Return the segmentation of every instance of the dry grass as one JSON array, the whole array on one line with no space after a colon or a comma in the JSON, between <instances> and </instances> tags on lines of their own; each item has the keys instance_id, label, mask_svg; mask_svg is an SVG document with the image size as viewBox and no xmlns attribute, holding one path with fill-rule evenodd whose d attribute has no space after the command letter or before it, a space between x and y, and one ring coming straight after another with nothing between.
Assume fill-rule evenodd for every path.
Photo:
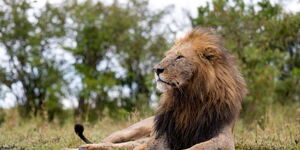
<instances>
[{"instance_id":1,"label":"dry grass","mask_svg":"<svg viewBox=\"0 0 300 150\"><path fill-rule=\"evenodd\" d=\"M293 150L300 149L300 112L299 105L295 105L290 107L274 106L270 106L267 111L266 115L259 118L257 120L247 124L240 120L236 126L235 131L236 149L247 149L251 150L255 149L260 150L262 149L267 150L283 150L288 149Z\"/></svg>"},{"instance_id":2,"label":"dry grass","mask_svg":"<svg viewBox=\"0 0 300 150\"><path fill-rule=\"evenodd\" d=\"M300 108L296 105L291 107L271 106L264 117L262 117L250 123L246 123L241 120L237 123L235 130L236 148L239 149L255 149L259 150L264 149L291 149L295 150L300 148L300 126L298 118L300 116L295 111ZM7 149L23 150L27 149L46 150L60 149L66 147L76 147L84 143L74 134L73 127L73 121L67 121L67 123L61 126L57 123L46 123L38 119L27 121L20 121L20 119L16 113L11 113L6 116L7 121L2 124L0 128L0 150L9 150ZM91 140L96 142L113 131L123 128L136 121L140 118L135 116L128 119L130 121L114 121L108 118L106 118L99 122L93 125L86 123L86 131L85 133Z\"/></svg>"}]
</instances>

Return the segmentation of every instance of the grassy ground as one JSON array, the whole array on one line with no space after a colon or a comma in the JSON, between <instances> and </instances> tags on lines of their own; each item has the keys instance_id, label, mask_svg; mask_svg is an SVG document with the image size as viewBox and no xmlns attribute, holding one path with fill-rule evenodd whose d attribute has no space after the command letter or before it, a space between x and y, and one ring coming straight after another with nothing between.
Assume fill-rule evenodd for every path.
<instances>
[{"instance_id":1,"label":"grassy ground","mask_svg":"<svg viewBox=\"0 0 300 150\"><path fill-rule=\"evenodd\" d=\"M286 107L278 106L270 106L265 116L251 122L246 123L240 119L237 124L234 131L236 143L236 149L255 149L259 150L264 149L294 149L292 150L300 149L300 129L299 112L299 105L297 106ZM72 121L68 121L65 125L60 125L57 123L46 123L40 120L20 121L20 119L16 113L11 113L6 116L6 120L0 127L0 150L6 150L10 149L21 150L27 150L32 149L41 150L60 149L66 147L76 147L84 143L74 134ZM85 134L93 141L98 141L113 131L123 128L140 119L139 117L131 117L125 121L114 121L107 118L93 125L89 124L85 124L86 128Z\"/></svg>"}]
</instances>

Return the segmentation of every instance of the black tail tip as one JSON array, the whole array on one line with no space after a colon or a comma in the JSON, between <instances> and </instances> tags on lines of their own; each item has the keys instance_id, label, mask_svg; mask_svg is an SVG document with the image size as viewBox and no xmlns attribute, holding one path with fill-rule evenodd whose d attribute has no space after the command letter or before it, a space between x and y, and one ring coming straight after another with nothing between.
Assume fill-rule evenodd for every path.
<instances>
[{"instance_id":1,"label":"black tail tip","mask_svg":"<svg viewBox=\"0 0 300 150\"><path fill-rule=\"evenodd\" d=\"M76 134L82 134L84 132L84 128L83 125L79 124L75 124L74 129Z\"/></svg>"},{"instance_id":2,"label":"black tail tip","mask_svg":"<svg viewBox=\"0 0 300 150\"><path fill-rule=\"evenodd\" d=\"M75 132L84 142L88 144L92 144L92 142L91 142L83 135L84 129L83 125L79 124L75 124L74 128Z\"/></svg>"}]
</instances>

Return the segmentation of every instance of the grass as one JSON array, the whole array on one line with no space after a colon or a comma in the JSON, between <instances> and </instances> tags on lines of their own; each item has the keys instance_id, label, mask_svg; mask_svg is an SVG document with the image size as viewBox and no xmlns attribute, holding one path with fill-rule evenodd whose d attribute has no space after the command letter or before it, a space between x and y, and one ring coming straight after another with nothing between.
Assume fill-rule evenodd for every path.
<instances>
[{"instance_id":1,"label":"grass","mask_svg":"<svg viewBox=\"0 0 300 150\"><path fill-rule=\"evenodd\" d=\"M288 149L295 150L300 148L300 114L299 105L285 107L281 106L270 106L264 116L251 122L246 122L241 119L237 122L234 132L236 143L236 149L248 149L250 150L255 149L259 150L264 149L264 150L283 149ZM26 121L22 121L15 111L11 112L6 115L6 120L0 127L0 150L6 150L10 149L19 150L45 150L60 149L66 147L77 147L82 144L85 144L74 134L73 127L73 121L67 121L63 126L56 122L52 123L48 123L38 119L34 119ZM133 116L126 119L124 119L129 121L117 121L107 118L105 118L97 123L91 124L86 123L86 136L95 142L99 141L110 133L116 130L121 129L141 119L134 114Z\"/></svg>"},{"instance_id":2,"label":"grass","mask_svg":"<svg viewBox=\"0 0 300 150\"><path fill-rule=\"evenodd\" d=\"M236 143L236 149L257 150L295 150L300 149L300 109L299 105L289 107L275 106L270 106L267 111L265 115L250 123L246 123L240 119L235 128L234 132Z\"/></svg>"}]
</instances>

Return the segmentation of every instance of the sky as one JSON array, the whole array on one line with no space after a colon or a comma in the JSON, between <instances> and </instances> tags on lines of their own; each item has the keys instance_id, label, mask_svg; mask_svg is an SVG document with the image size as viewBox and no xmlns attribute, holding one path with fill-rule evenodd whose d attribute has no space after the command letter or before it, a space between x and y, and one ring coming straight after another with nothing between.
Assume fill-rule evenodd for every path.
<instances>
[{"instance_id":1,"label":"sky","mask_svg":"<svg viewBox=\"0 0 300 150\"><path fill-rule=\"evenodd\" d=\"M211 2L211 0L149 0L149 8L155 10L159 9L163 9L168 6L172 6L171 16L168 16L166 23L171 23L173 19L177 21L178 25L174 25L172 29L178 33L177 36L179 37L183 35L189 28L190 30L190 25L188 17L186 15L187 13L193 17L197 17L197 8L204 5L208 2ZM279 3L282 5L286 12L300 12L300 0L271 0L272 3ZM5 99L0 99L0 108L8 108L14 106L15 102L15 98L14 98L13 94L7 94ZM43 7L47 1L47 0L29 0L33 2L33 7L38 9ZM71 107L75 105L76 105L76 101L74 98L63 99L63 104L67 107ZM48 0L50 3L58 4L63 1L61 0ZM255 3L259 0L246 0L246 2L250 4ZM4 58L3 53L3 48L2 50L0 46L0 58ZM113 2L112 1L114 0L102 0L103 2L108 4ZM128 0L118 0L122 3L126 2Z\"/></svg>"}]
</instances>

